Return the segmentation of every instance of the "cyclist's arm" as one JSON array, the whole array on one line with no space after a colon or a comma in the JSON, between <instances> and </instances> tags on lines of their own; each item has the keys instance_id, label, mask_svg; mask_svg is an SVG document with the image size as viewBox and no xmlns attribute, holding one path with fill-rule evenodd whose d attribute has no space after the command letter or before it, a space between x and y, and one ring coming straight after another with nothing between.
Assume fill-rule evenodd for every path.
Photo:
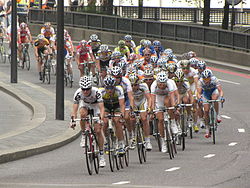
<instances>
[{"instance_id":1,"label":"cyclist's arm","mask_svg":"<svg viewBox=\"0 0 250 188\"><path fill-rule=\"evenodd\" d=\"M219 96L222 97L224 96L224 93L220 84L219 86L218 84L217 88L219 92Z\"/></svg>"},{"instance_id":2,"label":"cyclist's arm","mask_svg":"<svg viewBox=\"0 0 250 188\"><path fill-rule=\"evenodd\" d=\"M34 52L35 50L35 56L38 61L39 54L38 56L38 47L35 46Z\"/></svg>"},{"instance_id":3,"label":"cyclist's arm","mask_svg":"<svg viewBox=\"0 0 250 188\"><path fill-rule=\"evenodd\" d=\"M191 90L190 89L187 91L189 96L190 102L191 105L192 103L193 105L194 101L193 95ZM198 92L198 89L197 90Z\"/></svg>"},{"instance_id":4,"label":"cyclist's arm","mask_svg":"<svg viewBox=\"0 0 250 188\"><path fill-rule=\"evenodd\" d=\"M93 53L89 53L90 56L92 61L95 61L95 57L94 57Z\"/></svg>"},{"instance_id":5,"label":"cyclist's arm","mask_svg":"<svg viewBox=\"0 0 250 188\"><path fill-rule=\"evenodd\" d=\"M173 92L169 92L169 94L171 106L175 106L176 105L175 96L175 91L171 91Z\"/></svg>"},{"instance_id":6,"label":"cyclist's arm","mask_svg":"<svg viewBox=\"0 0 250 188\"><path fill-rule=\"evenodd\" d=\"M102 102L100 102L98 103L100 111L100 117L102 121L104 118L105 112L104 107L104 103Z\"/></svg>"},{"instance_id":7,"label":"cyclist's arm","mask_svg":"<svg viewBox=\"0 0 250 188\"><path fill-rule=\"evenodd\" d=\"M100 60L96 60L96 66L99 72L101 72L100 64Z\"/></svg>"},{"instance_id":8,"label":"cyclist's arm","mask_svg":"<svg viewBox=\"0 0 250 188\"><path fill-rule=\"evenodd\" d=\"M199 80L198 76L195 76L194 79L195 87L197 90L198 86L198 80Z\"/></svg>"},{"instance_id":9,"label":"cyclist's arm","mask_svg":"<svg viewBox=\"0 0 250 188\"><path fill-rule=\"evenodd\" d=\"M197 88L197 98L200 99L201 97L202 92L202 88Z\"/></svg>"},{"instance_id":10,"label":"cyclist's arm","mask_svg":"<svg viewBox=\"0 0 250 188\"><path fill-rule=\"evenodd\" d=\"M119 99L119 103L121 111L121 112L124 118L125 110L125 99L123 98L121 99Z\"/></svg>"},{"instance_id":11,"label":"cyclist's arm","mask_svg":"<svg viewBox=\"0 0 250 188\"><path fill-rule=\"evenodd\" d=\"M71 114L71 118L72 116L74 120L75 119L77 118L77 113L79 105L80 104L73 104L73 109Z\"/></svg>"},{"instance_id":12,"label":"cyclist's arm","mask_svg":"<svg viewBox=\"0 0 250 188\"><path fill-rule=\"evenodd\" d=\"M151 106L152 99L151 101L151 94L150 93L146 93L145 96L147 100L148 104L148 108L151 108L152 104Z\"/></svg>"},{"instance_id":13,"label":"cyclist's arm","mask_svg":"<svg viewBox=\"0 0 250 188\"><path fill-rule=\"evenodd\" d=\"M151 107L153 111L155 108L156 95L155 94L151 94Z\"/></svg>"},{"instance_id":14,"label":"cyclist's arm","mask_svg":"<svg viewBox=\"0 0 250 188\"><path fill-rule=\"evenodd\" d=\"M133 109L135 107L133 94L131 90L129 93L128 91L128 96L130 103L130 105Z\"/></svg>"},{"instance_id":15,"label":"cyclist's arm","mask_svg":"<svg viewBox=\"0 0 250 188\"><path fill-rule=\"evenodd\" d=\"M177 102L175 103L180 104L181 103L180 96L178 89L174 91L174 94Z\"/></svg>"}]
</instances>

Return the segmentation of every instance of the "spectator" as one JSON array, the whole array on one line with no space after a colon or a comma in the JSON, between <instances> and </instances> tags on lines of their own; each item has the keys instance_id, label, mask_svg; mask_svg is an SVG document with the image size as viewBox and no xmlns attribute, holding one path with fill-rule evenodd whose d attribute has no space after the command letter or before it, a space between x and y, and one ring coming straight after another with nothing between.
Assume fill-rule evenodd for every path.
<instances>
[{"instance_id":1,"label":"spectator","mask_svg":"<svg viewBox=\"0 0 250 188\"><path fill-rule=\"evenodd\" d=\"M11 26L11 16L12 8L12 4L11 0L8 0L7 5L6 11L7 21L7 28L10 24Z\"/></svg>"}]
</instances>

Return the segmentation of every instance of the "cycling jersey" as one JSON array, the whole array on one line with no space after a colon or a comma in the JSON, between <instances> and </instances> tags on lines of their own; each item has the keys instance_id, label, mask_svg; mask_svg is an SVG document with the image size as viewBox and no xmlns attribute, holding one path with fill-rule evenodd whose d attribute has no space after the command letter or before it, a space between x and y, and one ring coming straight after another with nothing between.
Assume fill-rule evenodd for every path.
<instances>
[{"instance_id":1,"label":"cycling jersey","mask_svg":"<svg viewBox=\"0 0 250 188\"><path fill-rule=\"evenodd\" d=\"M38 48L44 48L44 47L49 45L49 41L45 38L42 39L38 40L40 39L36 39L34 42L34 46Z\"/></svg>"},{"instance_id":2,"label":"cycling jersey","mask_svg":"<svg viewBox=\"0 0 250 188\"><path fill-rule=\"evenodd\" d=\"M145 99L146 98L145 95L146 94L150 93L148 86L146 83L140 83L139 85L139 89L135 91L133 91L133 94L135 102L139 102Z\"/></svg>"},{"instance_id":3,"label":"cycling jersey","mask_svg":"<svg viewBox=\"0 0 250 188\"><path fill-rule=\"evenodd\" d=\"M125 56L128 52L130 52L129 48L126 46L122 48L118 47L115 48L114 51L118 51L123 55L121 56Z\"/></svg>"},{"instance_id":4,"label":"cycling jersey","mask_svg":"<svg viewBox=\"0 0 250 188\"><path fill-rule=\"evenodd\" d=\"M48 29L47 29L44 27L42 27L41 31L41 35L42 33L45 37L46 38L49 40L49 39L55 35L55 31L53 27L51 27Z\"/></svg>"},{"instance_id":5,"label":"cycling jersey","mask_svg":"<svg viewBox=\"0 0 250 188\"><path fill-rule=\"evenodd\" d=\"M82 101L84 101L82 102L88 104L86 105L101 103L99 102L103 102L102 95L99 89L95 87L93 87L92 86L90 95L85 97L82 92L81 88L78 89L75 93L73 98L74 104L79 104L81 100Z\"/></svg>"},{"instance_id":6,"label":"cycling jersey","mask_svg":"<svg viewBox=\"0 0 250 188\"><path fill-rule=\"evenodd\" d=\"M190 85L188 81L186 80L185 79L181 85L178 85L177 83L177 87L180 95L183 95L187 93L187 91L191 90L190 89Z\"/></svg>"},{"instance_id":7,"label":"cycling jersey","mask_svg":"<svg viewBox=\"0 0 250 188\"><path fill-rule=\"evenodd\" d=\"M109 61L111 58L112 51L110 50L106 51L108 52L103 52L99 51L98 50L96 59L102 61Z\"/></svg>"},{"instance_id":8,"label":"cycling jersey","mask_svg":"<svg viewBox=\"0 0 250 188\"><path fill-rule=\"evenodd\" d=\"M198 86L196 87L201 88L202 88L202 95L205 99L209 100L213 99L211 98L213 94L219 94L217 87L220 86L220 82L218 80L215 76L212 76L211 79L211 81L207 84L204 82L202 78L200 78L198 82ZM203 102L206 103L206 101Z\"/></svg>"},{"instance_id":9,"label":"cycling jersey","mask_svg":"<svg viewBox=\"0 0 250 188\"><path fill-rule=\"evenodd\" d=\"M177 90L177 87L174 81L170 79L168 79L166 83L167 83L167 87L165 89L161 89L157 86L157 82L156 80L152 83L151 88L151 93L154 95L163 95L167 96L169 93L174 91Z\"/></svg>"},{"instance_id":10,"label":"cycling jersey","mask_svg":"<svg viewBox=\"0 0 250 188\"><path fill-rule=\"evenodd\" d=\"M121 86L116 86L115 89L114 93L111 96L110 94L106 92L105 88L100 88L100 92L102 93L102 97L104 104L105 110L108 111L112 110L115 111L120 108L119 101L120 99L124 99L124 94L123 90Z\"/></svg>"},{"instance_id":11,"label":"cycling jersey","mask_svg":"<svg viewBox=\"0 0 250 188\"><path fill-rule=\"evenodd\" d=\"M190 85L194 83L194 78L198 77L198 70L193 69L195 68L190 67L189 73L187 74L184 73L184 76L187 80L188 78L188 80L190 84Z\"/></svg>"},{"instance_id":12,"label":"cycling jersey","mask_svg":"<svg viewBox=\"0 0 250 188\"><path fill-rule=\"evenodd\" d=\"M81 56L83 56L87 54L88 53L92 53L92 49L90 45L86 45L85 48L83 48L79 45L75 48L77 49L76 53Z\"/></svg>"},{"instance_id":13,"label":"cycling jersey","mask_svg":"<svg viewBox=\"0 0 250 188\"><path fill-rule=\"evenodd\" d=\"M101 44L102 44L100 40L98 38L97 41L88 40L90 41L88 41L88 45L90 45L91 46L92 50L97 52L98 51Z\"/></svg>"},{"instance_id":14,"label":"cycling jersey","mask_svg":"<svg viewBox=\"0 0 250 188\"><path fill-rule=\"evenodd\" d=\"M27 36L31 35L30 34L30 32L29 28L26 27L25 29L20 29L18 30L18 34L20 34L21 40Z\"/></svg>"}]
</instances>

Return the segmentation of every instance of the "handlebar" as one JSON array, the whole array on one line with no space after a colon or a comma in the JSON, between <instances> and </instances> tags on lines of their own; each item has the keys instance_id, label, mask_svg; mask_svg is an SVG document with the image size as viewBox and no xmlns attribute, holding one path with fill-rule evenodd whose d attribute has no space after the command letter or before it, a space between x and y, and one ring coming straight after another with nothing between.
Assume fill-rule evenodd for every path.
<instances>
[{"instance_id":1,"label":"handlebar","mask_svg":"<svg viewBox=\"0 0 250 188\"><path fill-rule=\"evenodd\" d=\"M168 110L173 110L177 108L175 107L164 107L164 108L153 110L153 112L166 112Z\"/></svg>"}]
</instances>

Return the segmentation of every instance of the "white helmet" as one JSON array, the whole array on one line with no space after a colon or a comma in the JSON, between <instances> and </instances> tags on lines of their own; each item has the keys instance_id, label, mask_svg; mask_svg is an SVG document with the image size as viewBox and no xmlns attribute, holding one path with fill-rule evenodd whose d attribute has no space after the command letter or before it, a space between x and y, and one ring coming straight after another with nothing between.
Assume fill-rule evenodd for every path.
<instances>
[{"instance_id":1,"label":"white helmet","mask_svg":"<svg viewBox=\"0 0 250 188\"><path fill-rule=\"evenodd\" d=\"M122 74L122 70L119 66L115 66L111 68L111 74L116 77L117 76L121 76Z\"/></svg>"},{"instance_id":2,"label":"white helmet","mask_svg":"<svg viewBox=\"0 0 250 188\"><path fill-rule=\"evenodd\" d=\"M184 74L182 70L183 69L177 69L175 73L176 79L179 80L183 80L184 78Z\"/></svg>"},{"instance_id":3,"label":"white helmet","mask_svg":"<svg viewBox=\"0 0 250 188\"><path fill-rule=\"evenodd\" d=\"M84 76L80 78L79 85L81 89L90 89L92 86L92 82L90 78L91 77L85 76Z\"/></svg>"},{"instance_id":4,"label":"white helmet","mask_svg":"<svg viewBox=\"0 0 250 188\"><path fill-rule=\"evenodd\" d=\"M153 76L154 75L154 71L151 69L146 69L144 72L144 76Z\"/></svg>"},{"instance_id":5,"label":"white helmet","mask_svg":"<svg viewBox=\"0 0 250 188\"><path fill-rule=\"evenodd\" d=\"M166 83L168 79L168 76L166 72L164 71L159 72L157 75L157 79L156 77L157 82L164 83Z\"/></svg>"},{"instance_id":6,"label":"white helmet","mask_svg":"<svg viewBox=\"0 0 250 188\"><path fill-rule=\"evenodd\" d=\"M102 44L100 47L100 51L103 52L107 52L109 48L108 45Z\"/></svg>"},{"instance_id":7,"label":"white helmet","mask_svg":"<svg viewBox=\"0 0 250 188\"><path fill-rule=\"evenodd\" d=\"M213 75L212 71L210 69L206 69L202 72L201 77L204 78L211 78Z\"/></svg>"},{"instance_id":8,"label":"white helmet","mask_svg":"<svg viewBox=\"0 0 250 188\"><path fill-rule=\"evenodd\" d=\"M92 34L90 37L91 40L93 41L97 41L98 40L98 36L96 34Z\"/></svg>"}]
</instances>

